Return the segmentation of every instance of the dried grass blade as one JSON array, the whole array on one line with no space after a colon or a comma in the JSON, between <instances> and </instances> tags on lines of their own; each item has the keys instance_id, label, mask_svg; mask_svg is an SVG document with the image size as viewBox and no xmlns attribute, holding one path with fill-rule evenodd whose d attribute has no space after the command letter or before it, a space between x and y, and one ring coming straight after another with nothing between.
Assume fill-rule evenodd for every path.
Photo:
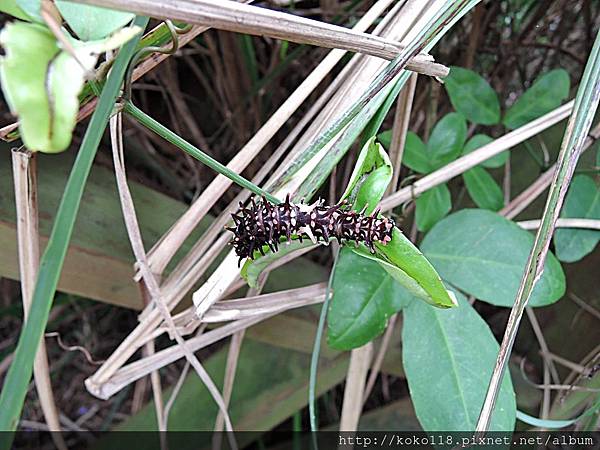
<instances>
[{"instance_id":1,"label":"dried grass blade","mask_svg":"<svg viewBox=\"0 0 600 450\"><path fill-rule=\"evenodd\" d=\"M143 14L165 19L175 19L190 23L228 31L275 38L297 43L362 53L391 60L397 57L402 49L395 41L342 27L282 12L226 0L181 0L158 3L152 0L130 0L125 3L118 0L74 0L77 2ZM449 71L446 67L432 62L428 55L416 55L408 64L407 68L427 75L445 77Z\"/></svg>"},{"instance_id":2,"label":"dried grass blade","mask_svg":"<svg viewBox=\"0 0 600 450\"><path fill-rule=\"evenodd\" d=\"M39 266L39 237L38 214L37 174L35 154L25 149L13 149L12 156L17 222L17 241L19 260L19 271L21 283L21 292L25 322L28 319ZM67 447L61 434L60 422L52 388L45 341L41 339L33 364L34 379L40 403L48 429L59 433L52 433L52 437L55 444L60 450L66 450Z\"/></svg>"}]
</instances>

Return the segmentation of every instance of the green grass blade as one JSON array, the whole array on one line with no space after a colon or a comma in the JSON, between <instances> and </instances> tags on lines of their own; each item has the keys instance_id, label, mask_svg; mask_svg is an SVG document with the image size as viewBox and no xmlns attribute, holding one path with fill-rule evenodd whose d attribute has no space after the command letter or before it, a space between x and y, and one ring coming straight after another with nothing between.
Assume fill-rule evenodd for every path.
<instances>
[{"instance_id":1,"label":"green grass blade","mask_svg":"<svg viewBox=\"0 0 600 450\"><path fill-rule=\"evenodd\" d=\"M225 176L240 186L249 190L259 196L264 196L271 202L277 204L281 203L280 200L249 181L225 166L185 140L146 114L130 102L125 103L124 110L140 123L166 140L217 172Z\"/></svg>"},{"instance_id":2,"label":"green grass blade","mask_svg":"<svg viewBox=\"0 0 600 450\"><path fill-rule=\"evenodd\" d=\"M8 372L0 398L0 430L15 430L17 426L32 373L34 356L46 326L53 299L69 243L85 184L100 141L112 110L128 63L139 40L139 34L122 47L85 134L77 157L67 183L56 217L47 247L41 259L39 273L33 296L30 315L21 333L13 361ZM149 19L144 17L136 17L134 24L144 29ZM2 449L10 446L12 437L2 441Z\"/></svg>"}]
</instances>

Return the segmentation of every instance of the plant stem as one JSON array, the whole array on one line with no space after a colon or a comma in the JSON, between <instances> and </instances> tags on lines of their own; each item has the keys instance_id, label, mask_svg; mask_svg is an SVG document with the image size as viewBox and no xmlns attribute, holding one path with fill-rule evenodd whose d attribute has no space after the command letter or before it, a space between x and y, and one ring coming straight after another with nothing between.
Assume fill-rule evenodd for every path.
<instances>
[{"instance_id":1,"label":"plant stem","mask_svg":"<svg viewBox=\"0 0 600 450\"><path fill-rule=\"evenodd\" d=\"M212 169L230 179L240 186L249 190L259 196L263 196L272 203L278 204L282 202L275 197L211 157L167 128L145 113L129 101L124 104L124 110L141 124L201 162Z\"/></svg>"}]
</instances>

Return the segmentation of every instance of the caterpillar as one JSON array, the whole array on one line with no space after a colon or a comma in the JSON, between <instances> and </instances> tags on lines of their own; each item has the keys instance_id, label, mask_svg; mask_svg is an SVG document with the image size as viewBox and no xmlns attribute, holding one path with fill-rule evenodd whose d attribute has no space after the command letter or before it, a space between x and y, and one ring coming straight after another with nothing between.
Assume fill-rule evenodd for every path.
<instances>
[{"instance_id":1,"label":"caterpillar","mask_svg":"<svg viewBox=\"0 0 600 450\"><path fill-rule=\"evenodd\" d=\"M293 235L297 235L301 243L303 236L308 236L315 244L321 240L327 242L333 237L341 244L345 241L354 240L357 246L359 242L365 243L372 253L375 252L374 243L379 242L384 245L391 241L394 224L392 219L379 216L379 209L368 215L364 214L365 210L358 212L348 209L348 204L344 202L330 206L324 205L324 200L320 200L311 205L291 203L288 194L284 203L276 205L263 198L257 202L252 198L249 207L245 207L241 201L239 211L231 214L235 226L225 228L234 234L232 244L239 259L238 266L244 258L254 259L254 253L256 249L264 256L263 246L267 245L275 253L283 236L289 243Z\"/></svg>"}]
</instances>

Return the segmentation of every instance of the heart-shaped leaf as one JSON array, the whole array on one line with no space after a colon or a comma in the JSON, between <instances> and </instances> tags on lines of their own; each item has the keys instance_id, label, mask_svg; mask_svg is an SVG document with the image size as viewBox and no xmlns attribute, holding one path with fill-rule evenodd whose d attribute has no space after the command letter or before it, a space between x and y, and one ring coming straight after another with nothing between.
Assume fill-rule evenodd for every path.
<instances>
[{"instance_id":1,"label":"heart-shaped leaf","mask_svg":"<svg viewBox=\"0 0 600 450\"><path fill-rule=\"evenodd\" d=\"M566 197L565 203L561 213L561 217L566 218L575 218L600 219L600 190L592 178L586 175L577 175L573 179ZM554 240L556 255L559 260L567 262L574 262L579 260L594 250L600 239L600 231L584 229L579 229L557 228L554 235Z\"/></svg>"},{"instance_id":2,"label":"heart-shaped leaf","mask_svg":"<svg viewBox=\"0 0 600 450\"><path fill-rule=\"evenodd\" d=\"M335 268L332 284L333 296L330 302L328 314L328 343L331 347L341 350L347 350L361 346L369 342L378 336L385 330L389 317L407 305L413 297L407 291L397 284L391 276L375 261L360 256L347 247L343 247L339 253Z\"/></svg>"},{"instance_id":3,"label":"heart-shaped leaf","mask_svg":"<svg viewBox=\"0 0 600 450\"><path fill-rule=\"evenodd\" d=\"M494 140L489 135L481 134L477 134L467 141L463 150L463 154L465 155L474 151L488 144ZM480 166L488 168L496 168L500 167L504 165L508 159L509 155L509 151L504 151L481 163Z\"/></svg>"},{"instance_id":4,"label":"heart-shaped leaf","mask_svg":"<svg viewBox=\"0 0 600 450\"><path fill-rule=\"evenodd\" d=\"M533 236L514 223L493 212L479 209L466 209L449 216L437 223L425 237L421 246L424 253L445 280L478 299L498 306L511 307L515 299L528 257L533 245ZM565 291L565 276L559 262L553 254L549 252L545 264L544 273L535 287L529 303L530 306L543 306L553 303L562 297Z\"/></svg>"},{"instance_id":5,"label":"heart-shaped leaf","mask_svg":"<svg viewBox=\"0 0 600 450\"><path fill-rule=\"evenodd\" d=\"M488 326L461 294L456 293L459 307L451 310L439 310L421 302L412 302L403 310L403 364L416 414L424 430L428 432L439 431L474 431L484 399L499 347ZM489 430L512 432L515 424L516 406L515 395L508 372L504 377Z\"/></svg>"},{"instance_id":6,"label":"heart-shaped leaf","mask_svg":"<svg viewBox=\"0 0 600 450\"><path fill-rule=\"evenodd\" d=\"M542 75L536 79L532 86L523 93L511 107L507 110L503 120L504 125L510 129L515 129L545 114L558 107L569 95L570 81L568 72L563 69L556 69Z\"/></svg>"},{"instance_id":7,"label":"heart-shaped leaf","mask_svg":"<svg viewBox=\"0 0 600 450\"><path fill-rule=\"evenodd\" d=\"M500 107L497 95L486 80L474 71L468 69L452 66L449 74L444 80L444 85L454 108L468 120L477 124L492 125L500 122Z\"/></svg>"},{"instance_id":8,"label":"heart-shaped leaf","mask_svg":"<svg viewBox=\"0 0 600 450\"><path fill-rule=\"evenodd\" d=\"M446 184L442 184L426 191L416 199L416 218L417 228L421 231L427 231L450 212L452 204L450 192Z\"/></svg>"},{"instance_id":9,"label":"heart-shaped leaf","mask_svg":"<svg viewBox=\"0 0 600 450\"><path fill-rule=\"evenodd\" d=\"M475 167L463 173L463 178L468 192L475 204L481 208L496 211L500 210L504 205L504 201L502 189L498 185L491 175L484 169L480 167Z\"/></svg>"}]
</instances>

